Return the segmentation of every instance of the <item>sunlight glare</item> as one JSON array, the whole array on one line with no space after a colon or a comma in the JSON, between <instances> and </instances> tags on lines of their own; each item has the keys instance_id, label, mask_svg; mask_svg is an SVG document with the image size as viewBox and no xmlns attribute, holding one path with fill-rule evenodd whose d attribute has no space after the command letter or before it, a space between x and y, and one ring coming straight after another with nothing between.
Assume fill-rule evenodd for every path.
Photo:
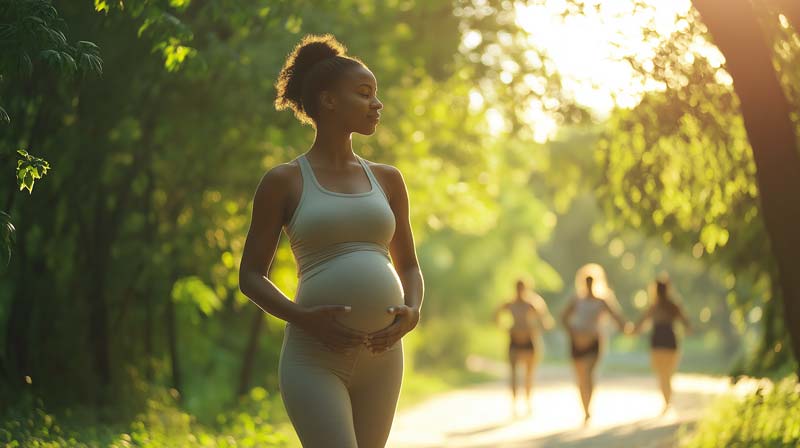
<instances>
[{"instance_id":1,"label":"sunlight glare","mask_svg":"<svg viewBox=\"0 0 800 448\"><path fill-rule=\"evenodd\" d=\"M515 2L516 24L528 34L528 43L533 48L539 49L552 60L563 79L564 88L577 102L590 108L601 116L605 116L615 105L625 108L635 107L644 92L664 88L664 84L642 80L624 58L630 56L643 63L652 59L655 50L670 33L686 28L689 24L682 18L691 6L690 0L678 0L669 2L650 0L647 7L637 7L635 0L619 0L612 2L602 2L598 0L585 0L584 15L569 14L561 16L567 7L566 1L555 1ZM661 39L644 39L642 28L650 28L659 35ZM531 59L537 55L531 51Z\"/></svg>"}]
</instances>

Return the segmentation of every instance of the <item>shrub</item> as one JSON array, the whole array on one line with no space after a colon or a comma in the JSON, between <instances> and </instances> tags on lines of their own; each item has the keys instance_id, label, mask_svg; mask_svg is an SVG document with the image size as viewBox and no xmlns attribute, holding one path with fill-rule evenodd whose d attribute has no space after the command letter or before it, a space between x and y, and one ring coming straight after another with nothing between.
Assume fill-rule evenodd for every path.
<instances>
[{"instance_id":1,"label":"shrub","mask_svg":"<svg viewBox=\"0 0 800 448\"><path fill-rule=\"evenodd\" d=\"M793 375L767 387L761 387L755 392L744 397L725 397L715 404L698 424L695 431L687 436L681 445L686 448L747 447L763 448L772 447L793 447L800 446L800 386Z\"/></svg>"}]
</instances>

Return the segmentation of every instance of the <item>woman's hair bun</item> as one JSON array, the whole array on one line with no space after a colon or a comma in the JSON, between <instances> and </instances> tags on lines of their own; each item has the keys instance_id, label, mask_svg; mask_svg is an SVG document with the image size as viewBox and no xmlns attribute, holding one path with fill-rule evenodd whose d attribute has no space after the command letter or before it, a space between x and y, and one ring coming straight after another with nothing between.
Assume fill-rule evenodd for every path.
<instances>
[{"instance_id":1,"label":"woman's hair bun","mask_svg":"<svg viewBox=\"0 0 800 448\"><path fill-rule=\"evenodd\" d=\"M299 42L288 56L276 82L277 96L274 104L279 111L290 107L301 121L308 122L311 118L303 104L304 82L314 66L321 61L336 57L344 57L347 49L330 34L323 35L307 35Z\"/></svg>"}]
</instances>

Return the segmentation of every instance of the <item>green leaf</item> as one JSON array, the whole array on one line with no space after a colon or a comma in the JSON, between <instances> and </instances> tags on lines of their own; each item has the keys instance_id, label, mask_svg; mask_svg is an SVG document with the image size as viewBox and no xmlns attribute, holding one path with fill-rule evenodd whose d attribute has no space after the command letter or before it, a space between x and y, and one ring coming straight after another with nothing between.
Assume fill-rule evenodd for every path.
<instances>
[{"instance_id":1,"label":"green leaf","mask_svg":"<svg viewBox=\"0 0 800 448\"><path fill-rule=\"evenodd\" d=\"M84 53L80 56L79 65L81 72L85 74L88 73L93 73L101 77L103 71L102 68L102 61L99 57L89 54Z\"/></svg>"},{"instance_id":2,"label":"green leaf","mask_svg":"<svg viewBox=\"0 0 800 448\"><path fill-rule=\"evenodd\" d=\"M197 276L190 276L178 280L173 286L172 292L171 296L176 303L191 303L197 306L204 314L209 315L221 308L222 303L216 293Z\"/></svg>"},{"instance_id":3,"label":"green leaf","mask_svg":"<svg viewBox=\"0 0 800 448\"><path fill-rule=\"evenodd\" d=\"M65 52L61 52L61 66L63 70L67 73L72 74L77 72L77 65L73 57L69 54Z\"/></svg>"},{"instance_id":4,"label":"green leaf","mask_svg":"<svg viewBox=\"0 0 800 448\"><path fill-rule=\"evenodd\" d=\"M77 48L80 52L92 54L98 56L100 55L100 49L95 43L88 41L79 41L75 44Z\"/></svg>"},{"instance_id":5,"label":"green leaf","mask_svg":"<svg viewBox=\"0 0 800 448\"><path fill-rule=\"evenodd\" d=\"M12 252L12 247L15 241L15 228L11 221L11 217L7 212L0 211L0 250L6 253L7 265L10 261Z\"/></svg>"},{"instance_id":6,"label":"green leaf","mask_svg":"<svg viewBox=\"0 0 800 448\"><path fill-rule=\"evenodd\" d=\"M4 40L9 39L15 35L17 31L17 27L12 24L0 24L0 40Z\"/></svg>"},{"instance_id":7,"label":"green leaf","mask_svg":"<svg viewBox=\"0 0 800 448\"><path fill-rule=\"evenodd\" d=\"M0 107L0 122L3 122L10 123L11 120L10 117L6 111L1 105Z\"/></svg>"},{"instance_id":8,"label":"green leaf","mask_svg":"<svg viewBox=\"0 0 800 448\"><path fill-rule=\"evenodd\" d=\"M54 46L59 47L67 44L67 40L65 35L61 31L50 28L46 29L48 35L53 42Z\"/></svg>"},{"instance_id":9,"label":"green leaf","mask_svg":"<svg viewBox=\"0 0 800 448\"><path fill-rule=\"evenodd\" d=\"M47 26L47 24L42 18L35 16L28 16L23 19L23 22L27 23L32 27L36 26L45 27Z\"/></svg>"},{"instance_id":10,"label":"green leaf","mask_svg":"<svg viewBox=\"0 0 800 448\"><path fill-rule=\"evenodd\" d=\"M33 69L33 65L30 56L26 53L22 52L18 59L18 67L19 73L26 76L31 76Z\"/></svg>"},{"instance_id":11,"label":"green leaf","mask_svg":"<svg viewBox=\"0 0 800 448\"><path fill-rule=\"evenodd\" d=\"M36 180L45 176L50 168L49 162L41 158L36 157L30 154L25 149L21 149L16 152L22 157L17 164L17 179L19 184L20 190L27 189L31 193Z\"/></svg>"},{"instance_id":12,"label":"green leaf","mask_svg":"<svg viewBox=\"0 0 800 448\"><path fill-rule=\"evenodd\" d=\"M59 67L61 63L61 59L60 52L52 49L47 49L40 52L40 56L46 63L52 67Z\"/></svg>"},{"instance_id":13,"label":"green leaf","mask_svg":"<svg viewBox=\"0 0 800 448\"><path fill-rule=\"evenodd\" d=\"M177 9L184 9L189 6L191 0L170 0L170 6L171 6Z\"/></svg>"}]
</instances>

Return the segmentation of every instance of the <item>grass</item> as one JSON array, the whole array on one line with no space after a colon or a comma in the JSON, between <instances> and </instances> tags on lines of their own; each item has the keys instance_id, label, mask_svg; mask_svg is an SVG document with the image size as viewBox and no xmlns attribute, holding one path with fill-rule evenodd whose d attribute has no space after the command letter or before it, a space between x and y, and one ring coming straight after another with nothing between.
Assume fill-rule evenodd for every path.
<instances>
[{"instance_id":1,"label":"grass","mask_svg":"<svg viewBox=\"0 0 800 448\"><path fill-rule=\"evenodd\" d=\"M248 396L240 401L238 408L219 414L216 425L211 426L198 423L195 417L182 410L167 391L156 393L146 400L146 407L131 422L102 422L97 417L97 413L88 408L66 409L59 412L50 412L39 398L26 397L4 411L0 418L0 446L50 448L72 447L87 448L99 447L122 448L133 447L150 448L173 447L214 447L227 448L250 447L282 448L290 446L291 439L287 423L276 419L276 397L269 396L263 388L254 388Z\"/></svg>"},{"instance_id":2,"label":"grass","mask_svg":"<svg viewBox=\"0 0 800 448\"><path fill-rule=\"evenodd\" d=\"M75 447L181 447L185 446L212 447L244 447L257 446L292 448L301 446L286 415L278 394L257 387L235 407L201 422L178 404L167 390L151 390L145 393L147 404L132 418L112 419L112 423L98 420L95 409L48 410L42 401L32 399L24 400L0 415L0 446ZM402 411L435 395L466 386L498 379L493 373L471 371L450 360L451 367L442 367L444 359L437 359L437 366L407 365L398 409ZM648 352L640 339L613 339L600 368L606 373L650 373ZM507 334L492 327L476 327L471 329L469 340L465 342L470 352L505 365L507 354ZM727 372L728 363L719 356L715 356L702 346L687 341L680 371L719 374ZM543 364L569 366L564 336L555 334L545 341ZM409 340L409 349L424 342ZM407 357L412 362L414 350L409 350ZM797 421L786 420L787 427ZM457 355L451 350L446 356ZM690 447L712 446L695 444Z\"/></svg>"},{"instance_id":3,"label":"grass","mask_svg":"<svg viewBox=\"0 0 800 448\"><path fill-rule=\"evenodd\" d=\"M800 388L794 374L776 383L771 383L744 397L726 396L719 400L696 425L693 432L683 431L681 438L681 448L750 447L766 448L777 447L800 447Z\"/></svg>"}]
</instances>

